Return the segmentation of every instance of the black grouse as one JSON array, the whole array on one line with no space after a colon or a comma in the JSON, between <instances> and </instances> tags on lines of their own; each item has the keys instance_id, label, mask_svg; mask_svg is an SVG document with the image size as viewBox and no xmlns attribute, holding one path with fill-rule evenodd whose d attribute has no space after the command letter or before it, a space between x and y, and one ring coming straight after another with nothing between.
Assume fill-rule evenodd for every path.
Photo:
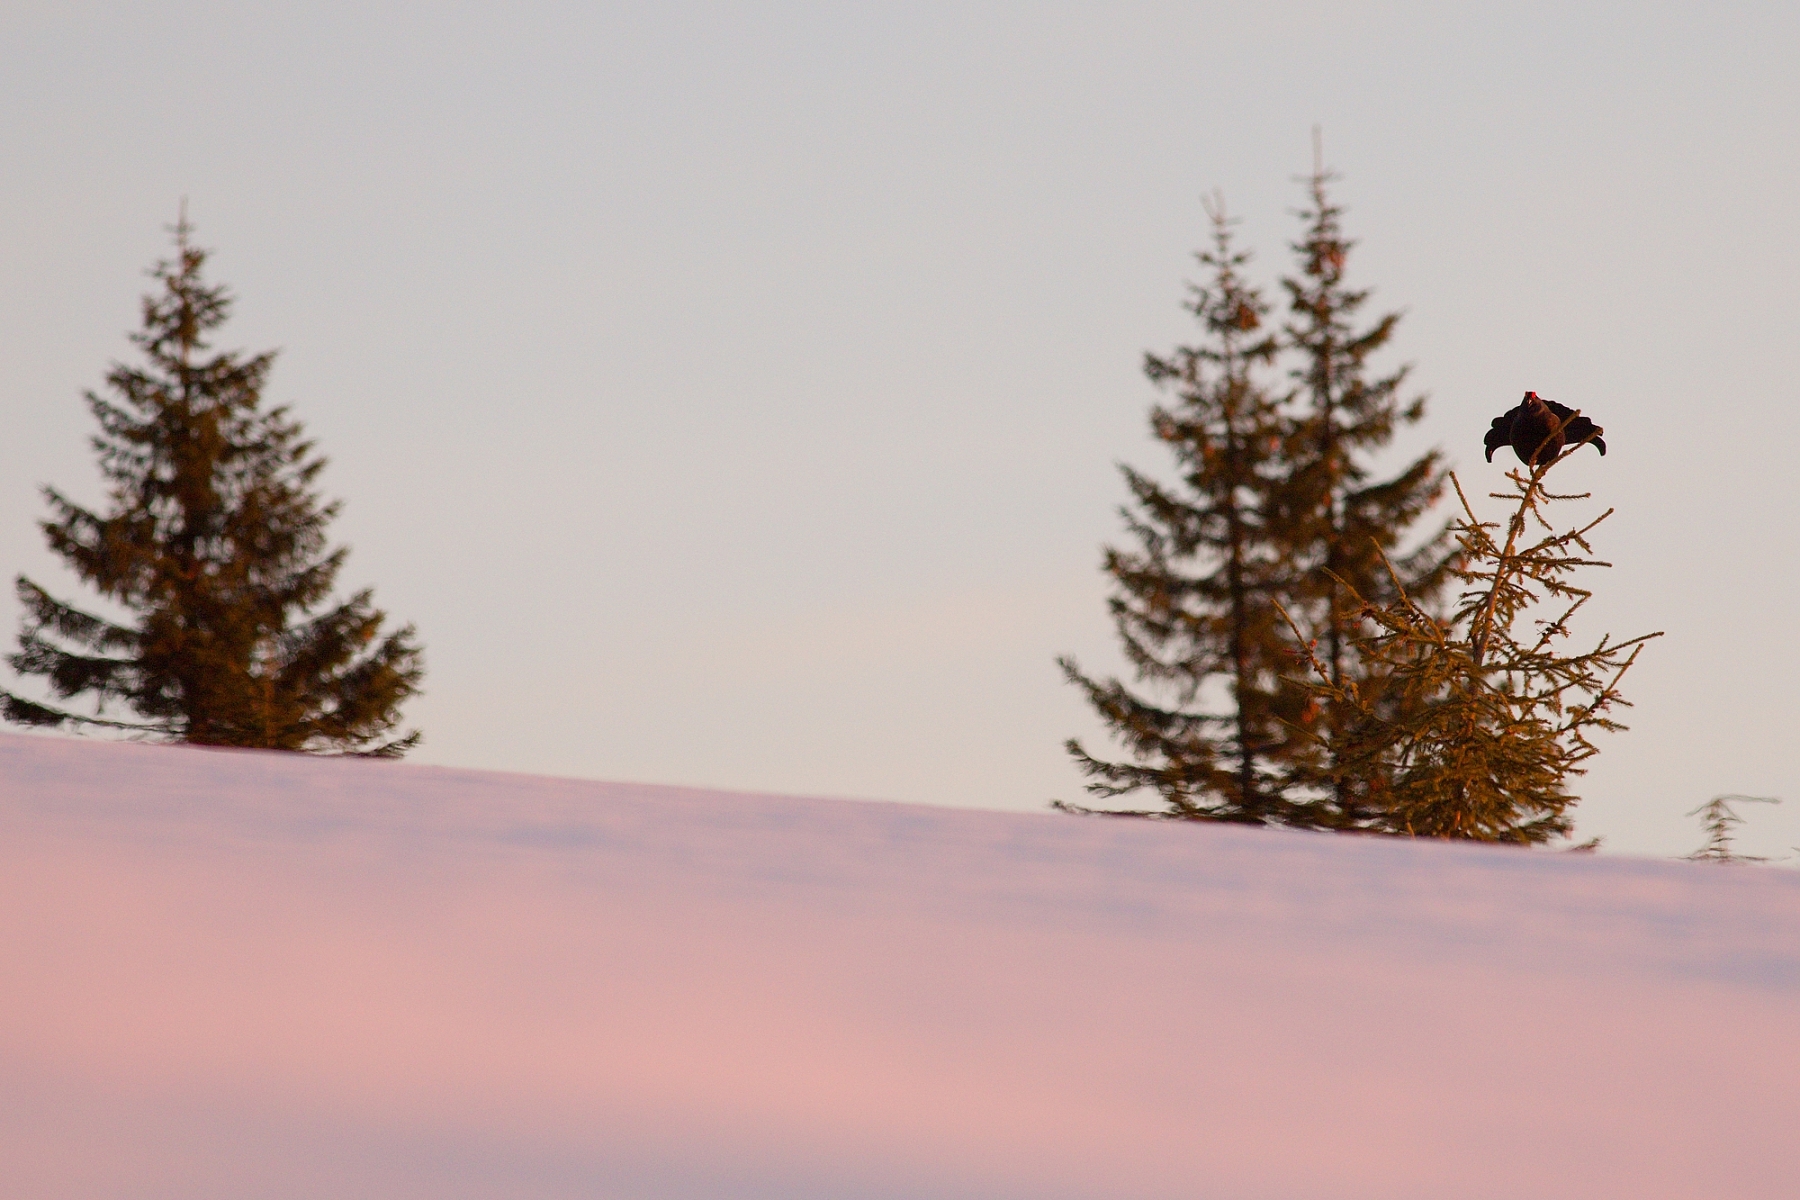
<instances>
[{"instance_id":1,"label":"black grouse","mask_svg":"<svg viewBox=\"0 0 1800 1200\"><path fill-rule=\"evenodd\" d=\"M1528 391L1519 405L1493 420L1484 440L1487 461L1491 461L1496 450L1510 444L1520 461L1529 466L1552 461L1568 445L1589 442L1604 456L1607 449L1601 435L1604 431L1585 416L1576 416L1571 408L1557 402L1544 400L1534 391ZM1566 422L1561 428L1551 432L1557 421Z\"/></svg>"}]
</instances>

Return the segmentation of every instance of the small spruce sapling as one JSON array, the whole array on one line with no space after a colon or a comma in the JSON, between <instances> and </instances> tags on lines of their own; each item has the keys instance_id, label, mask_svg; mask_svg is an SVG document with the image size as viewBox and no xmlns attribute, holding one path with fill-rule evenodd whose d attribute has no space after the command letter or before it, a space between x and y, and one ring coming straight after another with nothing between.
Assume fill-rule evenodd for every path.
<instances>
[{"instance_id":1,"label":"small spruce sapling","mask_svg":"<svg viewBox=\"0 0 1800 1200\"><path fill-rule=\"evenodd\" d=\"M1699 817L1707 834L1707 841L1699 850L1687 856L1690 860L1722 863L1767 861L1766 857L1738 854L1732 848L1734 827L1743 823L1743 818L1736 813L1731 804L1748 802L1776 804L1780 802L1778 798L1728 794L1713 797L1710 801L1691 811L1686 815Z\"/></svg>"},{"instance_id":2,"label":"small spruce sapling","mask_svg":"<svg viewBox=\"0 0 1800 1200\"><path fill-rule=\"evenodd\" d=\"M1617 642L1605 634L1590 651L1569 653L1570 620L1592 594L1572 581L1579 568L1610 566L1593 558L1589 536L1614 511L1558 533L1544 514L1549 504L1589 497L1549 493L1542 482L1551 469L1585 443L1575 442L1557 458L1507 474L1513 490L1491 494L1514 506L1501 541L1499 524L1479 520L1455 475L1450 476L1463 510L1453 527L1461 552L1452 570L1465 587L1448 622L1438 619L1416 602L1390 568L1396 596L1377 606L1346 585L1364 624L1353 643L1364 668L1355 677L1336 679L1310 643L1297 655L1315 676L1304 685L1317 695L1353 710L1356 718L1329 734L1333 782L1352 791L1368 832L1530 844L1567 836L1572 830L1570 780L1597 751L1590 734L1624 729L1610 714L1627 703L1619 693L1619 683L1653 633ZM1524 620L1538 606L1549 606L1550 617Z\"/></svg>"}]
</instances>

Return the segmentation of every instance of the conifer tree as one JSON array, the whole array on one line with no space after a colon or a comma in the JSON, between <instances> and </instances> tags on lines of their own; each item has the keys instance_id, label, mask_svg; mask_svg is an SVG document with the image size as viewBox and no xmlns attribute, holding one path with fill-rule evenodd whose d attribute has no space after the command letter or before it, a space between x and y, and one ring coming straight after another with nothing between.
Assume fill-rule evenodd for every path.
<instances>
[{"instance_id":1,"label":"conifer tree","mask_svg":"<svg viewBox=\"0 0 1800 1200\"><path fill-rule=\"evenodd\" d=\"M1400 428L1423 419L1425 397L1401 398L1410 367L1375 376L1369 360L1391 344L1402 314L1392 311L1359 328L1356 317L1371 293L1346 284L1347 263L1355 243L1342 232L1342 210L1328 194L1335 175L1324 167L1318 133L1315 129L1315 165L1309 180L1302 238L1292 245L1298 270L1281 281L1289 300L1289 318L1282 330L1283 347L1297 363L1292 372L1303 409L1292 420L1285 456L1286 479L1278 495L1290 514L1284 523L1295 527L1296 584L1284 599L1335 682L1354 680L1361 669L1351 647L1360 623L1352 593L1381 603L1397 595L1389 580L1391 568L1415 604L1432 608L1447 585L1454 549L1446 549L1447 531L1441 528L1402 555L1397 548L1442 493L1445 479L1438 450L1425 453L1389 477L1377 477L1373 461ZM1308 729L1334 728L1357 718L1327 697L1306 713ZM1353 791L1340 785L1330 788L1339 823L1354 828L1367 816L1356 808ZM1301 787L1331 773L1329 761L1292 762L1289 781Z\"/></svg>"},{"instance_id":2,"label":"conifer tree","mask_svg":"<svg viewBox=\"0 0 1800 1200\"><path fill-rule=\"evenodd\" d=\"M1736 812L1732 804L1743 802L1777 804L1781 801L1776 798L1732 794L1716 796L1706 803L1689 812L1688 816L1700 816L1707 835L1706 843L1698 850L1687 856L1690 860L1723 863L1768 861L1764 856L1746 855L1735 852L1733 829L1744 821Z\"/></svg>"},{"instance_id":3,"label":"conifer tree","mask_svg":"<svg viewBox=\"0 0 1800 1200\"><path fill-rule=\"evenodd\" d=\"M1117 588L1109 606L1128 659L1152 695L1139 695L1117 679L1093 680L1068 658L1059 660L1068 679L1079 686L1135 761L1103 761L1071 739L1066 747L1089 778L1089 793L1108 799L1145 787L1159 792L1166 809L1130 813L1253 823L1312 824L1310 811L1287 801L1280 790L1280 764L1294 737L1289 727L1304 696L1280 678L1290 662L1275 598L1292 586L1285 532L1272 524L1271 490L1287 440L1287 424L1264 378L1277 354L1277 341L1262 325L1268 306L1241 274L1249 256L1236 250L1222 202L1207 205L1213 228L1212 249L1197 256L1212 278L1193 290L1188 307L1202 328L1202 341L1164 356L1146 355L1145 372L1154 383L1174 392L1175 404L1152 408L1150 427L1179 464L1180 483L1164 484L1127 466L1121 468L1133 501L1121 510L1135 546L1105 550L1104 567Z\"/></svg>"},{"instance_id":4,"label":"conifer tree","mask_svg":"<svg viewBox=\"0 0 1800 1200\"><path fill-rule=\"evenodd\" d=\"M1348 791L1366 829L1394 834L1535 844L1566 835L1572 827L1570 780L1597 751L1590 733L1624 728L1609 714L1624 705L1618 684L1653 633L1614 643L1607 634L1589 651L1565 653L1571 619L1592 594L1572 581L1577 569L1610 565L1593 559L1588 536L1612 512L1558 534L1543 513L1547 504L1589 497L1551 494L1542 486L1545 473L1579 449L1579 442L1556 459L1508 475L1512 491L1492 494L1514 504L1503 542L1494 537L1500 526L1480 521L1452 475L1463 513L1453 526L1460 550L1452 572L1466 587L1451 618L1439 619L1408 592L1397 571L1389 571L1390 600L1377 603L1341 579L1348 607L1367 624L1351 640L1351 652L1364 664L1359 677L1334 671L1313 645L1309 689L1354 717L1315 736L1329 742L1332 782ZM1550 616L1520 628L1540 605L1550 605Z\"/></svg>"},{"instance_id":5,"label":"conifer tree","mask_svg":"<svg viewBox=\"0 0 1800 1200\"><path fill-rule=\"evenodd\" d=\"M231 297L201 277L207 253L192 244L185 213L174 229L176 254L151 272L163 290L144 298L142 330L131 337L146 359L142 366L116 365L107 378L110 398L89 392L86 400L102 431L92 440L110 493L106 512L90 511L49 486L43 490L54 517L41 523L51 549L102 597L130 616L122 622L79 610L20 575L16 585L25 613L12 667L23 676L42 678L56 702L87 696L95 707L91 716L0 690L0 707L11 721L36 726L107 727L192 744L398 756L418 742L419 733L396 734L400 705L418 691L423 665L411 625L380 636L383 617L366 589L322 610L346 557L345 548L327 549L325 531L339 505L321 502L312 485L325 463L286 408L261 409L261 394L275 354L208 353L207 335L229 317ZM132 719L108 715L114 705L130 710Z\"/></svg>"}]
</instances>

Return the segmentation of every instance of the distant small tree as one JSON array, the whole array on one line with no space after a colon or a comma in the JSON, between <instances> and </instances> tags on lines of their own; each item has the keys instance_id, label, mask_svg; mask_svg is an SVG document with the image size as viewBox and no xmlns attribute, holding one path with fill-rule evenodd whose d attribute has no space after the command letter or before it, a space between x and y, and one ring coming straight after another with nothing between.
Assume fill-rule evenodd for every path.
<instances>
[{"instance_id":1,"label":"distant small tree","mask_svg":"<svg viewBox=\"0 0 1800 1200\"><path fill-rule=\"evenodd\" d=\"M1395 571L1389 575L1394 599L1376 604L1345 582L1345 594L1363 625L1352 647L1364 665L1359 679L1335 673L1312 646L1310 690L1354 715L1343 727L1325 731L1335 783L1351 792L1366 829L1406 835L1534 844L1567 835L1572 829L1570 780L1597 751L1589 734L1623 728L1609 713L1625 705L1618 684L1653 633L1614 643L1608 634L1586 652L1565 652L1570 620L1592 594L1571 581L1577 569L1610 565L1593 559L1588 535L1612 512L1558 534L1543 514L1548 503L1588 498L1547 493L1542 479L1580 444L1558 458L1507 476L1514 490L1493 495L1514 505L1501 542L1498 525L1480 521L1453 475L1463 514L1453 525L1461 553L1452 571L1466 585L1455 613L1445 621L1420 606ZM1521 629L1527 614L1540 604L1551 604L1550 616Z\"/></svg>"},{"instance_id":2,"label":"distant small tree","mask_svg":"<svg viewBox=\"0 0 1800 1200\"><path fill-rule=\"evenodd\" d=\"M383 618L366 589L323 611L347 551L327 548L325 529L339 505L321 502L311 485L325 464L285 408L261 409L261 393L275 355L208 354L206 335L228 319L230 296L201 278L206 252L192 245L185 214L174 229L176 255L152 271L163 290L144 299L142 331L132 336L147 361L140 367L117 365L107 377L111 399L89 392L86 400L102 431L93 441L110 494L106 512L89 511L51 487L43 492L55 516L41 524L51 549L102 596L129 614L124 622L76 609L21 575L16 587L26 613L11 666L23 676L43 678L54 700L92 699L91 716L0 690L0 709L10 721L37 726L105 727L195 744L398 756L418 742L419 733L396 734L400 705L418 691L423 668L411 625L381 637ZM131 711L135 720L108 716L113 704Z\"/></svg>"},{"instance_id":3,"label":"distant small tree","mask_svg":"<svg viewBox=\"0 0 1800 1200\"><path fill-rule=\"evenodd\" d=\"M1180 482L1167 485L1129 467L1121 468L1134 502L1121 511L1136 545L1105 550L1104 568L1117 587L1109 606L1121 641L1146 695L1115 679L1091 679L1069 657L1059 660L1068 679L1078 685L1135 761L1097 759L1073 738L1066 746L1090 781L1089 793L1108 799L1145 787L1159 793L1166 808L1130 813L1251 823L1313 824L1311 813L1285 800L1278 781L1304 694L1281 681L1291 656L1274 598L1292 586L1287 532L1273 526L1270 492L1288 429L1277 399L1263 378L1277 354L1277 340L1262 327L1267 304L1241 274L1249 256L1236 250L1223 204L1208 204L1213 229L1212 249L1197 256L1212 277L1193 291L1189 308L1201 326L1202 340L1166 356L1146 355L1145 374L1175 394L1176 403L1151 409L1151 431L1176 457Z\"/></svg>"},{"instance_id":4,"label":"distant small tree","mask_svg":"<svg viewBox=\"0 0 1800 1200\"><path fill-rule=\"evenodd\" d=\"M1780 803L1777 798L1740 795L1720 795L1686 814L1700 817L1707 836L1706 842L1699 850L1687 856L1691 860L1723 863L1732 862L1758 862L1767 861L1765 857L1739 854L1732 850L1733 829L1744 821L1731 806L1735 803Z\"/></svg>"}]
</instances>

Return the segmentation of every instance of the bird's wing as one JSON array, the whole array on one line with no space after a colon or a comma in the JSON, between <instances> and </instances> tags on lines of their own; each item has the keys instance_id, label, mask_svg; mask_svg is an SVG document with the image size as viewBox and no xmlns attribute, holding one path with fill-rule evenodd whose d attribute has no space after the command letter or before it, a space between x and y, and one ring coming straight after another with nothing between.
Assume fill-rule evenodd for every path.
<instances>
[{"instance_id":1,"label":"bird's wing","mask_svg":"<svg viewBox=\"0 0 1800 1200\"><path fill-rule=\"evenodd\" d=\"M1486 461L1491 462L1493 454L1510 443L1512 423L1521 406L1517 406L1502 415L1493 419L1489 430L1484 437L1485 455Z\"/></svg>"},{"instance_id":2,"label":"bird's wing","mask_svg":"<svg viewBox=\"0 0 1800 1200\"><path fill-rule=\"evenodd\" d=\"M1575 410L1556 401L1544 401L1548 408L1560 420L1568 422L1563 431L1566 444L1573 446L1585 442L1594 446L1603 457L1606 453L1606 447L1600 435L1604 431L1585 416L1575 416ZM1573 415L1575 420L1569 420Z\"/></svg>"},{"instance_id":3,"label":"bird's wing","mask_svg":"<svg viewBox=\"0 0 1800 1200\"><path fill-rule=\"evenodd\" d=\"M1585 416L1576 416L1565 428L1565 442L1570 445L1577 445L1583 442L1594 445L1603 457L1606 452L1604 442L1600 436L1604 431Z\"/></svg>"}]
</instances>

